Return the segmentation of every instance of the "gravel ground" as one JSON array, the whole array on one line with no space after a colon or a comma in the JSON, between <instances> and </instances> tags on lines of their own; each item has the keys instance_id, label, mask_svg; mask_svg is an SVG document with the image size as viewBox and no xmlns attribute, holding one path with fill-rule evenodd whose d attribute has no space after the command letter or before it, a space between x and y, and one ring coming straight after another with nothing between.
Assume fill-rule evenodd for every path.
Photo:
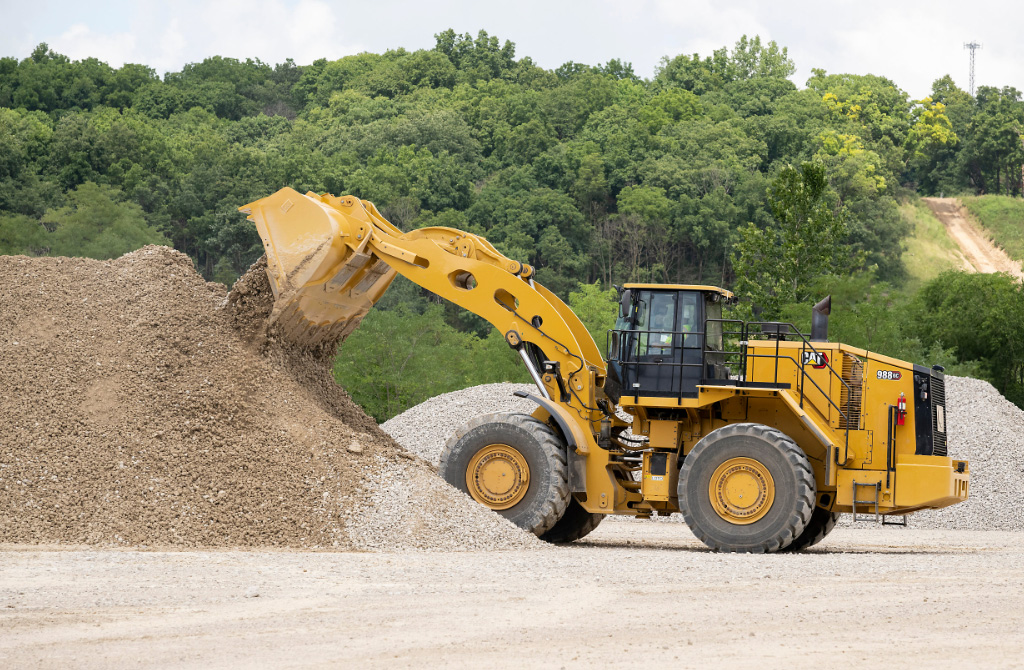
<instances>
[{"instance_id":1,"label":"gravel ground","mask_svg":"<svg viewBox=\"0 0 1024 670\"><path fill-rule=\"evenodd\" d=\"M1024 657L1024 611L1018 602L1024 585L1024 548L1017 533L888 529L838 530L812 551L796 555L722 555L710 553L683 528L674 524L605 523L581 544L535 551L386 554L276 551L152 552L95 549L48 551L33 547L0 547L0 666L15 668L233 668L237 667L536 668L738 667L799 668L883 666L898 669L1020 668Z\"/></svg>"},{"instance_id":2,"label":"gravel ground","mask_svg":"<svg viewBox=\"0 0 1024 670\"><path fill-rule=\"evenodd\" d=\"M968 378L947 376L947 402L948 448L950 456L969 460L971 473L971 489L968 501L942 510L918 512L910 517L909 524L921 528L934 528L1024 531L1024 514L1019 503L1020 495L1024 488L1024 412L1008 401L989 382ZM502 411L533 412L534 403L510 395L517 390L534 390L533 385L489 384L437 396L385 422L381 427L407 449L436 464L446 440L460 424L477 414ZM680 514L657 519L683 522ZM842 523L849 523L845 514Z\"/></svg>"},{"instance_id":3,"label":"gravel ground","mask_svg":"<svg viewBox=\"0 0 1024 670\"><path fill-rule=\"evenodd\" d=\"M353 548L366 551L430 550L435 551L467 551L541 548L548 546L532 534L524 531L500 515L489 511L443 481L431 470L409 460L391 463L380 457L363 466L361 498L367 501L366 509L352 511L348 519L347 529ZM477 508L480 514L466 514L467 508Z\"/></svg>"}]
</instances>

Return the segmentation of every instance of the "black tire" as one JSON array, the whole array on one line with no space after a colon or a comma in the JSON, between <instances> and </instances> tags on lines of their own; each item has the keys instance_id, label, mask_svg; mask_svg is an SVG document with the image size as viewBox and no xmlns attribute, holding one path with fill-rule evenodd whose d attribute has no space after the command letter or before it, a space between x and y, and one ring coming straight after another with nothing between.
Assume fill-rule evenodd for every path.
<instances>
[{"instance_id":1,"label":"black tire","mask_svg":"<svg viewBox=\"0 0 1024 670\"><path fill-rule=\"evenodd\" d=\"M835 513L820 507L815 507L810 520L805 527L802 533L787 546L782 548L781 551L788 552L798 552L815 545L821 541L832 531L840 517L840 513Z\"/></svg>"},{"instance_id":2,"label":"black tire","mask_svg":"<svg viewBox=\"0 0 1024 670\"><path fill-rule=\"evenodd\" d=\"M494 510L525 530L540 536L553 528L565 512L570 500L565 443L548 425L528 415L498 413L478 416L463 426L449 439L440 457L439 473L449 484L471 496L466 474L471 461L480 450L492 445L506 445L518 451L529 467L529 479L524 496L510 508Z\"/></svg>"},{"instance_id":3,"label":"black tire","mask_svg":"<svg viewBox=\"0 0 1024 670\"><path fill-rule=\"evenodd\" d=\"M584 537L594 530L600 523L606 515L588 512L575 498L571 498L562 516L550 530L539 537L543 540L557 544L573 542Z\"/></svg>"},{"instance_id":4,"label":"black tire","mask_svg":"<svg viewBox=\"0 0 1024 670\"><path fill-rule=\"evenodd\" d=\"M714 551L756 553L774 552L787 546L802 533L811 518L815 503L815 483L812 470L806 455L789 437L777 430L761 424L743 423L720 428L703 438L685 458L680 473L678 488L679 507L687 524L696 536ZM774 499L767 506L761 517L750 523L735 523L716 512L709 489L713 475L720 466L735 458L753 459L770 475L773 483Z\"/></svg>"}]
</instances>

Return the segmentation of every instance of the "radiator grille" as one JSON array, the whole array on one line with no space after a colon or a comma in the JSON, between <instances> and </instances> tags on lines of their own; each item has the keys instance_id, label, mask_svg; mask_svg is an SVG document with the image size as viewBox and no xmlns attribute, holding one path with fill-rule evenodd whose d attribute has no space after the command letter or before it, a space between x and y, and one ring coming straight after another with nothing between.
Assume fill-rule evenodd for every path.
<instances>
[{"instance_id":1,"label":"radiator grille","mask_svg":"<svg viewBox=\"0 0 1024 670\"><path fill-rule=\"evenodd\" d=\"M839 421L839 429L859 430L861 422L863 387L864 378L863 374L864 368L863 362L855 356L844 352L842 364L842 379L845 383L840 389L840 410L847 415L840 414Z\"/></svg>"},{"instance_id":2,"label":"radiator grille","mask_svg":"<svg viewBox=\"0 0 1024 670\"><path fill-rule=\"evenodd\" d=\"M945 385L943 377L932 376L930 384L931 388L931 398L933 447L932 456L947 456L947 418L945 412Z\"/></svg>"}]
</instances>

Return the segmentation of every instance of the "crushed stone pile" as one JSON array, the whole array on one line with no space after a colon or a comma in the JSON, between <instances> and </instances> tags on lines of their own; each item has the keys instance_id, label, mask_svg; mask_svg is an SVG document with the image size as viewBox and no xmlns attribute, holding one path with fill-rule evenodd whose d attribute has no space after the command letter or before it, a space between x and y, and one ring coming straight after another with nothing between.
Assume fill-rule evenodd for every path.
<instances>
[{"instance_id":1,"label":"crushed stone pile","mask_svg":"<svg viewBox=\"0 0 1024 670\"><path fill-rule=\"evenodd\" d=\"M263 268L255 265L228 296L224 286L203 281L185 255L168 248L150 246L111 261L0 256L0 502L0 543L75 544L176 547L282 547L354 550L511 549L538 545L539 541L447 485L422 461L395 444L335 383L331 374L333 346L312 350L289 349L261 330L273 299Z\"/></svg>"},{"instance_id":2,"label":"crushed stone pile","mask_svg":"<svg viewBox=\"0 0 1024 670\"><path fill-rule=\"evenodd\" d=\"M538 392L533 384L491 383L472 387L439 395L429 399L384 422L380 427L406 449L436 466L446 442L458 428L474 417L482 414L502 412L532 414L537 408L537 404L531 400L514 396L515 391Z\"/></svg>"},{"instance_id":3,"label":"crushed stone pile","mask_svg":"<svg viewBox=\"0 0 1024 670\"><path fill-rule=\"evenodd\" d=\"M971 474L971 487L967 501L944 509L917 512L909 518L909 525L916 528L1024 531L1024 516L1018 502L1024 487L1024 412L1007 400L988 382L970 378L947 376L947 408L948 452L951 457L968 460ZM532 402L511 396L515 390L534 390L532 385L504 384L487 384L438 396L416 406L382 424L382 428L409 450L436 465L445 442L455 429L475 414L504 411L531 413L535 407ZM657 519L683 522L680 514ZM849 515L843 515L843 522L849 523Z\"/></svg>"},{"instance_id":4,"label":"crushed stone pile","mask_svg":"<svg viewBox=\"0 0 1024 670\"><path fill-rule=\"evenodd\" d=\"M971 378L946 376L948 454L952 457L969 461L971 480L968 500L943 510L925 511L912 515L909 522L912 527L1019 531L1024 530L1024 514L1020 507L1021 494L1024 490L1024 412L1004 397L988 382Z\"/></svg>"}]
</instances>

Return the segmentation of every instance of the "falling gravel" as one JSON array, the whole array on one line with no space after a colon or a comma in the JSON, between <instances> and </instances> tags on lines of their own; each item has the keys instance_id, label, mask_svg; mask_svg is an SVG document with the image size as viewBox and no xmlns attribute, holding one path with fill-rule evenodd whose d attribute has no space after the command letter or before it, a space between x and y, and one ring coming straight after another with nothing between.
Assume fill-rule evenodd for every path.
<instances>
[{"instance_id":1,"label":"falling gravel","mask_svg":"<svg viewBox=\"0 0 1024 670\"><path fill-rule=\"evenodd\" d=\"M305 349L288 348L261 326L273 300L263 266L254 266L229 295L222 285L204 282L187 256L168 248L150 246L111 261L0 256L0 479L0 543L81 544L174 547L281 547L362 550L504 549L537 546L537 540L445 484L428 464L402 449L335 383L331 374L333 346Z\"/></svg>"},{"instance_id":2,"label":"falling gravel","mask_svg":"<svg viewBox=\"0 0 1024 670\"><path fill-rule=\"evenodd\" d=\"M1020 504L1021 493L1024 489L1024 412L1007 400L988 382L975 379L947 376L947 418L949 455L955 458L969 460L971 476L971 487L968 501L940 510L921 511L908 517L910 527L941 529L998 530L1024 531L1024 516ZM458 426L476 414L504 411L532 412L535 407L532 402L512 396L515 390L533 390L533 386L512 384L491 384L473 387L432 398L385 422L381 427L405 447L435 465L445 442ZM681 515L675 513L667 520L682 521ZM843 521L849 522L849 515L844 515Z\"/></svg>"}]
</instances>

